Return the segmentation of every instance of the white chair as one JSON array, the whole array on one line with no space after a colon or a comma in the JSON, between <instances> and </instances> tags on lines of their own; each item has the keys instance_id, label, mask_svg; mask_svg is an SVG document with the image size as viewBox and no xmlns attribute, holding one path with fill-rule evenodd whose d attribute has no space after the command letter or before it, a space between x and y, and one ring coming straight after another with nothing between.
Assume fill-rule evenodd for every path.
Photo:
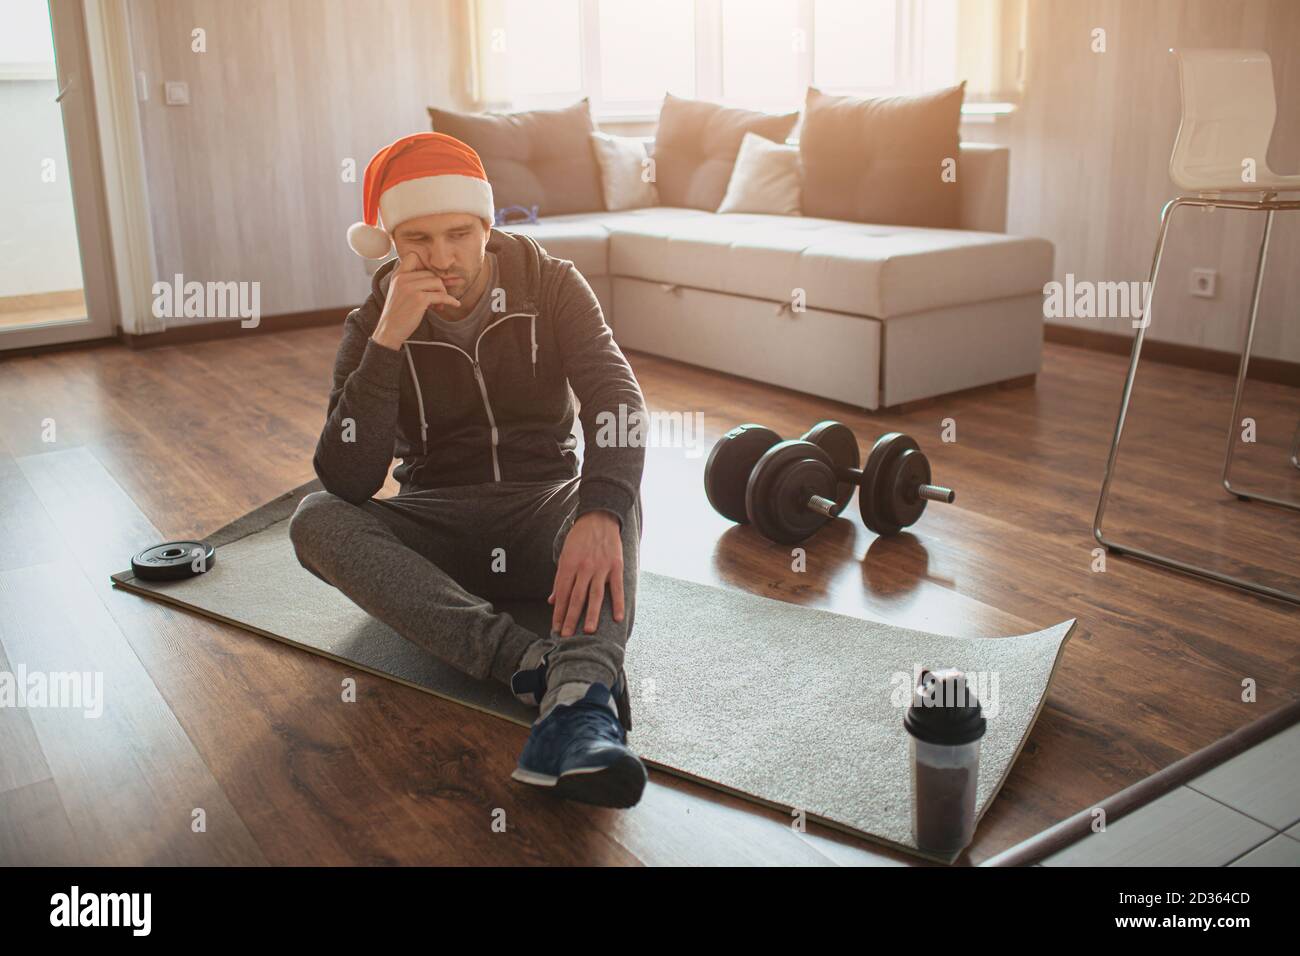
<instances>
[{"instance_id":1,"label":"white chair","mask_svg":"<svg viewBox=\"0 0 1300 956\"><path fill-rule=\"evenodd\" d=\"M1162 213L1142 318L1135 334L1128 371L1093 526L1094 538L1111 552L1129 555L1149 562L1294 603L1300 603L1300 595L1115 542L1103 536L1102 525L1145 333L1149 326L1161 259L1174 210L1183 205L1265 212L1250 307L1237 378L1222 475L1224 489L1243 500L1258 500L1300 511L1300 503L1240 490L1232 485L1231 468L1239 434L1241 402L1248 369L1274 212L1300 209L1300 199L1278 199L1279 192L1300 192L1300 175L1279 175L1268 167L1266 156L1276 116L1276 103L1270 58L1265 52L1253 50L1189 49L1177 51L1181 82L1182 118L1170 162L1170 177L1184 193L1166 204ZM1300 468L1295 445L1300 441L1299 430L1290 455L1291 463Z\"/></svg>"}]
</instances>

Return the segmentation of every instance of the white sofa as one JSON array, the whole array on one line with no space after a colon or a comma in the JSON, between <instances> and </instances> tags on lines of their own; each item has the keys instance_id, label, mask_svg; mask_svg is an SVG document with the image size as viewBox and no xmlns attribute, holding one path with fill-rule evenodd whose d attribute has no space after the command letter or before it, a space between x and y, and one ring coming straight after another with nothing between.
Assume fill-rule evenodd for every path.
<instances>
[{"instance_id":1,"label":"white sofa","mask_svg":"<svg viewBox=\"0 0 1300 956\"><path fill-rule=\"evenodd\" d=\"M977 386L1035 375L1041 365L1043 285L1052 277L1053 247L1047 240L1005 235L1009 151L1000 147L963 144L958 166L963 192L962 229L935 229L877 225L793 216L719 213L670 207L564 215L506 228L534 236L551 255L573 260L596 292L620 346L783 386L868 409L888 407ZM804 310L791 308L798 289L803 291Z\"/></svg>"}]
</instances>

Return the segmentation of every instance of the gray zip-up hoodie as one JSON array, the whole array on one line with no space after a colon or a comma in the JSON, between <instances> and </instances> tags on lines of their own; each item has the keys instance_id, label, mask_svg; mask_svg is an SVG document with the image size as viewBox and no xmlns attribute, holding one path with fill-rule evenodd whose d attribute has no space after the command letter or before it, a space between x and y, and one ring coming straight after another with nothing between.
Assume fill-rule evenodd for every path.
<instances>
[{"instance_id":1,"label":"gray zip-up hoodie","mask_svg":"<svg viewBox=\"0 0 1300 956\"><path fill-rule=\"evenodd\" d=\"M403 490L507 481L565 480L577 475L574 395L580 403L584 440L578 515L600 508L623 518L638 492L644 461L644 446L608 440L608 422L635 422L646 408L639 384L611 333L592 289L571 261L552 257L531 237L491 229L487 248L496 255L506 310L489 316L471 354L449 343L433 341L427 316L399 352L371 342L398 258L386 262L374 273L370 298L347 316L334 370L327 415L312 464L325 489L356 504L371 498L382 486L394 456L403 460L392 474Z\"/></svg>"}]
</instances>

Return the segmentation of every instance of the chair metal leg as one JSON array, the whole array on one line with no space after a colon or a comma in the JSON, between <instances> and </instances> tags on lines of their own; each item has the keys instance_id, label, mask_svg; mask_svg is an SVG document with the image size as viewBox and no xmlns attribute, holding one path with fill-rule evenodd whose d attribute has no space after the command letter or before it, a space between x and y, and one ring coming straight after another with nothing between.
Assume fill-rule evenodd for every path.
<instances>
[{"instance_id":1,"label":"chair metal leg","mask_svg":"<svg viewBox=\"0 0 1300 956\"><path fill-rule=\"evenodd\" d=\"M1226 491L1242 500L1256 500L1295 510L1300 510L1300 501L1279 498L1234 487L1231 482L1231 469L1239 439L1241 424L1240 413L1256 325L1259 300L1266 266L1268 247L1273 221L1274 211L1270 209L1266 214L1265 226L1260 246L1249 316L1239 366L1222 475L1222 482ZM1292 461L1296 460L1293 447Z\"/></svg>"},{"instance_id":2,"label":"chair metal leg","mask_svg":"<svg viewBox=\"0 0 1300 956\"><path fill-rule=\"evenodd\" d=\"M1113 546L1102 536L1101 527L1113 479L1121 441L1145 334L1150 323L1152 305L1164 249L1173 213L1179 203L1177 199L1168 202L1162 211L1160 225L1148 283L1142 318L1134 337L1129 366L1123 390L1112 442L1109 453L1098 505L1093 524L1093 534L1098 542L1109 547Z\"/></svg>"},{"instance_id":3,"label":"chair metal leg","mask_svg":"<svg viewBox=\"0 0 1300 956\"><path fill-rule=\"evenodd\" d=\"M1298 424L1296 431L1293 437L1293 441L1290 454L1290 459L1291 463L1295 468L1300 469L1300 424Z\"/></svg>"},{"instance_id":4,"label":"chair metal leg","mask_svg":"<svg viewBox=\"0 0 1300 956\"><path fill-rule=\"evenodd\" d=\"M1137 547L1118 543L1103 534L1102 525L1113 479L1145 334L1150 324L1153 302L1163 253L1174 211L1181 205L1220 205L1216 201L1179 197L1166 204L1163 211L1150 273L1147 295L1141 323L1136 332L1118 414L1092 530L1095 539L1113 553L1130 556L1151 563L1291 603L1300 604L1300 594L1286 591L1163 556ZM1273 211L1270 207L1261 247L1246 346L1239 372L1236 396L1234 402L1234 422L1238 413L1250 344L1253 334L1260 286ZM1242 208L1242 204L1235 203L1229 208Z\"/></svg>"}]
</instances>

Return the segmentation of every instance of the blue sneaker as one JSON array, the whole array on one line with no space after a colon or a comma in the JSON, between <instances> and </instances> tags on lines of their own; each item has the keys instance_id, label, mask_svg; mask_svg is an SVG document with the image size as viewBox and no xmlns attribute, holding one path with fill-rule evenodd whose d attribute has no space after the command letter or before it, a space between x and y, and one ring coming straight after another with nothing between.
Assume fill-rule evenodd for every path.
<instances>
[{"instance_id":1,"label":"blue sneaker","mask_svg":"<svg viewBox=\"0 0 1300 956\"><path fill-rule=\"evenodd\" d=\"M555 652L554 639L540 642L525 653L520 669L512 675L510 684L512 693L520 702L532 707L540 706L547 689L547 674L550 656ZM617 682L613 690L620 723L625 731L633 730L630 709L630 700L625 672L620 669Z\"/></svg>"},{"instance_id":2,"label":"blue sneaker","mask_svg":"<svg viewBox=\"0 0 1300 956\"><path fill-rule=\"evenodd\" d=\"M626 744L626 733L610 707L611 692L605 685L593 682L582 699L570 704L558 704L541 720L535 723L512 777L521 782L541 787L551 787L558 796L594 805L622 808L634 806L640 799L647 780L646 768Z\"/></svg>"}]
</instances>

